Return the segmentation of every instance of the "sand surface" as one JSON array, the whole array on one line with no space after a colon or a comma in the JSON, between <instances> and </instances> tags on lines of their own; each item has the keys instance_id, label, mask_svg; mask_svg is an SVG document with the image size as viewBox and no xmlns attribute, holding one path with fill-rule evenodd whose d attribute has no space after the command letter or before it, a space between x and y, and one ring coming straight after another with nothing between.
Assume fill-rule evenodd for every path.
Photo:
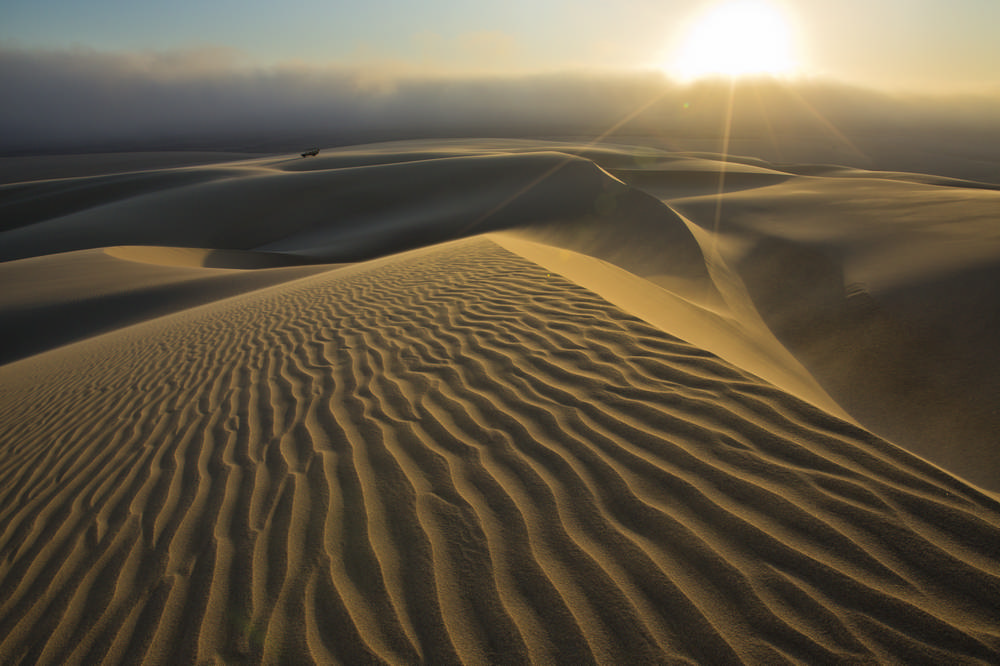
<instances>
[{"instance_id":1,"label":"sand surface","mask_svg":"<svg viewBox=\"0 0 1000 666\"><path fill-rule=\"evenodd\" d=\"M644 146L517 140L399 142L322 151L317 158L203 156L177 167L129 156L24 166L6 160L0 205L0 663L699 663L997 663L1000 659L1000 358L996 285L1000 276L1000 190L977 182L804 163L789 166Z\"/></svg>"}]
</instances>

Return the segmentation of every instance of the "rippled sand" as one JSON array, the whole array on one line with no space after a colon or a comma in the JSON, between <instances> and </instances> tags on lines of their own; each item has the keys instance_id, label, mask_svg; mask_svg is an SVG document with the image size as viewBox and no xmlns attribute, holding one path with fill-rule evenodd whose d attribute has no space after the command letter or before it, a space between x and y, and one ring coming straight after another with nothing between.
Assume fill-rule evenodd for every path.
<instances>
[{"instance_id":1,"label":"rippled sand","mask_svg":"<svg viewBox=\"0 0 1000 666\"><path fill-rule=\"evenodd\" d=\"M0 185L3 356L0 368L0 663L991 663L1000 659L1000 507L997 501L1000 354L993 343L1000 234L993 230L1000 193L983 184L918 176L729 162L720 206L717 159L637 147L485 141L390 144L323 152L315 159L267 159Z\"/></svg>"}]
</instances>

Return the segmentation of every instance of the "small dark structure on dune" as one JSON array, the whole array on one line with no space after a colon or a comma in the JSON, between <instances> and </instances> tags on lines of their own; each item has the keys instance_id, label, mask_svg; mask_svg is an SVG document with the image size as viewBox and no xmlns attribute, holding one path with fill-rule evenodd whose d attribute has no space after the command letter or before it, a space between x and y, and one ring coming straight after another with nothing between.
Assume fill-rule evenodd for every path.
<instances>
[{"instance_id":1,"label":"small dark structure on dune","mask_svg":"<svg viewBox=\"0 0 1000 666\"><path fill-rule=\"evenodd\" d=\"M315 149L308 150L300 154L304 158L310 156L314 156L318 155L320 149L319 148L315 148Z\"/></svg>"}]
</instances>

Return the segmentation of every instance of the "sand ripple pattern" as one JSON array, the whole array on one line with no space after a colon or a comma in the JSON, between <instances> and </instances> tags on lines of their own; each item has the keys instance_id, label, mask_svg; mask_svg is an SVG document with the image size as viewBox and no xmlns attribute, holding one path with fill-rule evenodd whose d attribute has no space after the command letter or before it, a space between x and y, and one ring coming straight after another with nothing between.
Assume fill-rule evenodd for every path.
<instances>
[{"instance_id":1,"label":"sand ripple pattern","mask_svg":"<svg viewBox=\"0 0 1000 666\"><path fill-rule=\"evenodd\" d=\"M864 431L850 426L623 312L592 294L481 238L306 279L128 329L18 364L0 369L0 663L702 663L996 663L1000 657L1000 509L986 496Z\"/></svg>"}]
</instances>

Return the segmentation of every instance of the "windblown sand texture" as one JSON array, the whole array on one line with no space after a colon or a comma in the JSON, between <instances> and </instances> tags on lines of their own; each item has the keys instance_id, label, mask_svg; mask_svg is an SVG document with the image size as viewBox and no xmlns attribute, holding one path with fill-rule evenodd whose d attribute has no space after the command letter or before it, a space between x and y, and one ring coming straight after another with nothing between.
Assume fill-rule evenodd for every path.
<instances>
[{"instance_id":1,"label":"windblown sand texture","mask_svg":"<svg viewBox=\"0 0 1000 666\"><path fill-rule=\"evenodd\" d=\"M643 147L519 141L397 143L327 151L306 159L275 158L115 173L123 157L80 176L0 185L0 325L0 663L610 663L997 663L1000 659L1000 393L996 280L1000 271L1000 192L987 183L728 160L720 206L718 157Z\"/></svg>"}]
</instances>

